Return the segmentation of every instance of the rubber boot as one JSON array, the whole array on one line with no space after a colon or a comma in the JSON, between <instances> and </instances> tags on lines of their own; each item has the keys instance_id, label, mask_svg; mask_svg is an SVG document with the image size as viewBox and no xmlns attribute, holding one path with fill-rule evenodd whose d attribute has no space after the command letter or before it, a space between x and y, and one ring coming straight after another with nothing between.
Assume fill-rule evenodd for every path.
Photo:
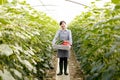
<instances>
[{"instance_id":1,"label":"rubber boot","mask_svg":"<svg viewBox=\"0 0 120 80\"><path fill-rule=\"evenodd\" d=\"M68 75L67 70L67 62L64 62L64 74L67 75Z\"/></svg>"},{"instance_id":2,"label":"rubber boot","mask_svg":"<svg viewBox=\"0 0 120 80\"><path fill-rule=\"evenodd\" d=\"M59 73L56 75L62 75L63 73L63 62L60 62L59 65Z\"/></svg>"}]
</instances>

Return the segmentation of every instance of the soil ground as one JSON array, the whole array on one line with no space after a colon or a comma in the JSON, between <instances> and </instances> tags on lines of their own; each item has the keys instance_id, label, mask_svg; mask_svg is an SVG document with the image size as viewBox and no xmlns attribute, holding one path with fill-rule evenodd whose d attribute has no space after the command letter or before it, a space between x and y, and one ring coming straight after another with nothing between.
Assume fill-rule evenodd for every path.
<instances>
[{"instance_id":1,"label":"soil ground","mask_svg":"<svg viewBox=\"0 0 120 80\"><path fill-rule=\"evenodd\" d=\"M80 68L80 64L79 63L76 59L75 54L73 51L74 50L71 50L71 54L69 60L68 67L69 65L69 71L70 77L69 75L70 79L71 80L85 80L83 78L84 76ZM54 69L49 69L47 72L47 78L44 80L56 80L56 74L58 73L56 73L58 61L57 60L58 58L56 56L56 51L54 56L53 54L52 62L54 67Z\"/></svg>"}]
</instances>

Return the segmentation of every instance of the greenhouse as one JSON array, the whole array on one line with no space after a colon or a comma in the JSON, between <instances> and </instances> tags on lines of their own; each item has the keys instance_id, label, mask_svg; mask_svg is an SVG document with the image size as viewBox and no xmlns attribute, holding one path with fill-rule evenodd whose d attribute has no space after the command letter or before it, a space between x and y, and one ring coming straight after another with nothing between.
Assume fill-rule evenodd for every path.
<instances>
[{"instance_id":1,"label":"greenhouse","mask_svg":"<svg viewBox=\"0 0 120 80\"><path fill-rule=\"evenodd\" d=\"M120 0L0 0L0 80L120 80Z\"/></svg>"}]
</instances>

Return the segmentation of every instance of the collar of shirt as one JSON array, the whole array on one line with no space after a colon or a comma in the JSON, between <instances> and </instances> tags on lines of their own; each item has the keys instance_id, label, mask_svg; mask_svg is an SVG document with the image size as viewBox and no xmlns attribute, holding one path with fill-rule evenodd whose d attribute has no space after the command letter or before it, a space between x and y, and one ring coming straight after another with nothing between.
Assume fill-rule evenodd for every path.
<instances>
[{"instance_id":1,"label":"collar of shirt","mask_svg":"<svg viewBox=\"0 0 120 80\"><path fill-rule=\"evenodd\" d=\"M68 31L68 29L62 30L61 28L61 31Z\"/></svg>"}]
</instances>

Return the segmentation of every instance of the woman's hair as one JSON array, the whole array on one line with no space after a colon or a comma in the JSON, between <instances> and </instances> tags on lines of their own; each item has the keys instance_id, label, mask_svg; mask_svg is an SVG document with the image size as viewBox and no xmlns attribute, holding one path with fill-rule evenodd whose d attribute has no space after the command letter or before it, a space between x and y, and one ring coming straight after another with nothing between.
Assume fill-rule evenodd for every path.
<instances>
[{"instance_id":1,"label":"woman's hair","mask_svg":"<svg viewBox=\"0 0 120 80\"><path fill-rule=\"evenodd\" d=\"M60 21L59 25L62 25L60 24L65 23L66 25L66 22L64 21Z\"/></svg>"}]
</instances>

